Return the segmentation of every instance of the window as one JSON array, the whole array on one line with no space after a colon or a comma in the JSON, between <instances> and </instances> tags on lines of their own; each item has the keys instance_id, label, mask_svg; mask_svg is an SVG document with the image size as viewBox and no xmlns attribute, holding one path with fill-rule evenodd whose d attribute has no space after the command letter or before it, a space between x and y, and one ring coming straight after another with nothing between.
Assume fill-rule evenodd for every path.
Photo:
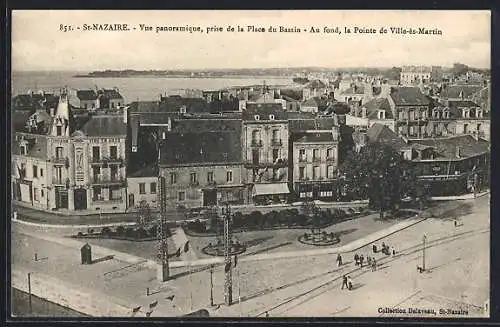
<instances>
[{"instance_id":1,"label":"window","mask_svg":"<svg viewBox=\"0 0 500 327\"><path fill-rule=\"evenodd\" d=\"M100 172L100 167L94 167L93 170L93 174L94 180L97 180L99 178Z\"/></svg>"},{"instance_id":2,"label":"window","mask_svg":"<svg viewBox=\"0 0 500 327\"><path fill-rule=\"evenodd\" d=\"M257 169L253 169L253 182L256 182L258 178L259 172L259 170Z\"/></svg>"},{"instance_id":3,"label":"window","mask_svg":"<svg viewBox=\"0 0 500 327\"><path fill-rule=\"evenodd\" d=\"M84 109L87 109L88 106L86 102L84 105Z\"/></svg>"},{"instance_id":4,"label":"window","mask_svg":"<svg viewBox=\"0 0 500 327\"><path fill-rule=\"evenodd\" d=\"M229 182L229 183L233 182L233 172L231 171L227 171L227 182Z\"/></svg>"},{"instance_id":5,"label":"window","mask_svg":"<svg viewBox=\"0 0 500 327\"><path fill-rule=\"evenodd\" d=\"M279 158L279 149L273 149L272 152L273 158L273 162L276 163L276 162Z\"/></svg>"},{"instance_id":6,"label":"window","mask_svg":"<svg viewBox=\"0 0 500 327\"><path fill-rule=\"evenodd\" d=\"M253 149L252 152L252 163L255 164L259 164L260 158L260 153L258 149Z\"/></svg>"},{"instance_id":7,"label":"window","mask_svg":"<svg viewBox=\"0 0 500 327\"><path fill-rule=\"evenodd\" d=\"M26 155L26 146L22 145L20 148L20 154L22 155Z\"/></svg>"},{"instance_id":8,"label":"window","mask_svg":"<svg viewBox=\"0 0 500 327\"><path fill-rule=\"evenodd\" d=\"M305 167L299 167L299 179L304 179L306 178L305 171Z\"/></svg>"},{"instance_id":9,"label":"window","mask_svg":"<svg viewBox=\"0 0 500 327\"><path fill-rule=\"evenodd\" d=\"M56 159L61 159L63 156L63 147L56 147Z\"/></svg>"},{"instance_id":10,"label":"window","mask_svg":"<svg viewBox=\"0 0 500 327\"><path fill-rule=\"evenodd\" d=\"M278 143L280 141L279 138L279 130L275 129L277 130L273 130L272 133L272 138L273 142Z\"/></svg>"},{"instance_id":11,"label":"window","mask_svg":"<svg viewBox=\"0 0 500 327\"><path fill-rule=\"evenodd\" d=\"M118 166L116 165L110 165L110 171L111 179L114 180L118 179Z\"/></svg>"},{"instance_id":12,"label":"window","mask_svg":"<svg viewBox=\"0 0 500 327\"><path fill-rule=\"evenodd\" d=\"M481 123L478 123L477 126L477 131L481 131L481 127L482 127Z\"/></svg>"},{"instance_id":13,"label":"window","mask_svg":"<svg viewBox=\"0 0 500 327\"><path fill-rule=\"evenodd\" d=\"M94 186L93 189L93 198L94 202L96 200L101 200L102 198L101 191L101 187L97 186Z\"/></svg>"},{"instance_id":14,"label":"window","mask_svg":"<svg viewBox=\"0 0 500 327\"><path fill-rule=\"evenodd\" d=\"M331 179L332 177L333 179L334 167L332 165L328 165L330 166L327 166L327 178Z\"/></svg>"},{"instance_id":15,"label":"window","mask_svg":"<svg viewBox=\"0 0 500 327\"><path fill-rule=\"evenodd\" d=\"M95 109L95 103L92 103L92 109Z\"/></svg>"},{"instance_id":16,"label":"window","mask_svg":"<svg viewBox=\"0 0 500 327\"><path fill-rule=\"evenodd\" d=\"M96 161L100 160L100 147L98 146L93 146L92 151L92 157L94 161Z\"/></svg>"},{"instance_id":17,"label":"window","mask_svg":"<svg viewBox=\"0 0 500 327\"><path fill-rule=\"evenodd\" d=\"M152 194L156 194L157 183L156 182L152 182L151 184L150 182L150 193Z\"/></svg>"},{"instance_id":18,"label":"window","mask_svg":"<svg viewBox=\"0 0 500 327\"><path fill-rule=\"evenodd\" d=\"M62 126L56 126L56 134L57 136L61 136L62 134Z\"/></svg>"},{"instance_id":19,"label":"window","mask_svg":"<svg viewBox=\"0 0 500 327\"><path fill-rule=\"evenodd\" d=\"M271 114L270 116L269 114L269 120L274 120L275 118L275 116Z\"/></svg>"},{"instance_id":20,"label":"window","mask_svg":"<svg viewBox=\"0 0 500 327\"><path fill-rule=\"evenodd\" d=\"M111 186L109 190L109 196L110 200L121 200L122 198L122 194L121 189L117 186Z\"/></svg>"},{"instance_id":21,"label":"window","mask_svg":"<svg viewBox=\"0 0 500 327\"><path fill-rule=\"evenodd\" d=\"M256 120L260 120L260 116L259 115L255 115L254 118Z\"/></svg>"},{"instance_id":22,"label":"window","mask_svg":"<svg viewBox=\"0 0 500 327\"><path fill-rule=\"evenodd\" d=\"M43 177L44 170L42 169L40 169L40 177ZM479 130L479 127L478 128Z\"/></svg>"},{"instance_id":23,"label":"window","mask_svg":"<svg viewBox=\"0 0 500 327\"><path fill-rule=\"evenodd\" d=\"M332 159L333 159L334 155L333 154L333 148L328 148L327 151L327 158Z\"/></svg>"},{"instance_id":24,"label":"window","mask_svg":"<svg viewBox=\"0 0 500 327\"><path fill-rule=\"evenodd\" d=\"M185 193L186 192L182 191L178 193L178 201L185 201Z\"/></svg>"},{"instance_id":25,"label":"window","mask_svg":"<svg viewBox=\"0 0 500 327\"><path fill-rule=\"evenodd\" d=\"M299 152L299 161L306 161L306 153L305 149L300 149Z\"/></svg>"},{"instance_id":26,"label":"window","mask_svg":"<svg viewBox=\"0 0 500 327\"><path fill-rule=\"evenodd\" d=\"M170 184L176 184L177 180L177 178L176 173L170 173Z\"/></svg>"},{"instance_id":27,"label":"window","mask_svg":"<svg viewBox=\"0 0 500 327\"><path fill-rule=\"evenodd\" d=\"M378 119L385 119L385 111L381 110L379 110L378 113Z\"/></svg>"},{"instance_id":28,"label":"window","mask_svg":"<svg viewBox=\"0 0 500 327\"><path fill-rule=\"evenodd\" d=\"M207 181L208 183L212 183L214 179L214 177L213 172L207 172Z\"/></svg>"},{"instance_id":29,"label":"window","mask_svg":"<svg viewBox=\"0 0 500 327\"><path fill-rule=\"evenodd\" d=\"M464 124L463 127L463 134L467 134L468 132L468 124Z\"/></svg>"},{"instance_id":30,"label":"window","mask_svg":"<svg viewBox=\"0 0 500 327\"><path fill-rule=\"evenodd\" d=\"M43 199L44 195L44 191L42 188L41 192L41 196Z\"/></svg>"},{"instance_id":31,"label":"window","mask_svg":"<svg viewBox=\"0 0 500 327\"><path fill-rule=\"evenodd\" d=\"M117 146L111 146L110 149L110 158L113 159L117 159Z\"/></svg>"},{"instance_id":32,"label":"window","mask_svg":"<svg viewBox=\"0 0 500 327\"><path fill-rule=\"evenodd\" d=\"M111 102L111 106L114 110L115 106L115 103L113 102Z\"/></svg>"},{"instance_id":33,"label":"window","mask_svg":"<svg viewBox=\"0 0 500 327\"><path fill-rule=\"evenodd\" d=\"M313 149L313 160L315 161L320 159L319 149Z\"/></svg>"},{"instance_id":34,"label":"window","mask_svg":"<svg viewBox=\"0 0 500 327\"><path fill-rule=\"evenodd\" d=\"M197 174L194 172L190 174L190 183L192 184L196 184L197 182Z\"/></svg>"},{"instance_id":35,"label":"window","mask_svg":"<svg viewBox=\"0 0 500 327\"><path fill-rule=\"evenodd\" d=\"M321 176L320 171L320 167L318 166L314 166L313 171L313 179L319 179Z\"/></svg>"},{"instance_id":36,"label":"window","mask_svg":"<svg viewBox=\"0 0 500 327\"><path fill-rule=\"evenodd\" d=\"M33 178L37 178L38 176L38 167L35 165L33 165Z\"/></svg>"},{"instance_id":37,"label":"window","mask_svg":"<svg viewBox=\"0 0 500 327\"><path fill-rule=\"evenodd\" d=\"M144 194L146 193L145 190L145 183L139 183L139 192L140 194Z\"/></svg>"},{"instance_id":38,"label":"window","mask_svg":"<svg viewBox=\"0 0 500 327\"><path fill-rule=\"evenodd\" d=\"M252 142L253 144L257 144L260 140L260 132L259 130L256 130L252 131Z\"/></svg>"},{"instance_id":39,"label":"window","mask_svg":"<svg viewBox=\"0 0 500 327\"><path fill-rule=\"evenodd\" d=\"M37 188L33 188L33 193L34 201L39 201L38 193L38 189Z\"/></svg>"}]
</instances>

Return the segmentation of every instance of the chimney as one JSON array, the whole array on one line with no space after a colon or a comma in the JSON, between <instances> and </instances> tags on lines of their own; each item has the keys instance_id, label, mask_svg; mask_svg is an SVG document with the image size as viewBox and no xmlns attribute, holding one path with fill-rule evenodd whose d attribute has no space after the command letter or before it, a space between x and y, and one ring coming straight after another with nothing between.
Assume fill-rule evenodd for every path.
<instances>
[{"instance_id":1,"label":"chimney","mask_svg":"<svg viewBox=\"0 0 500 327\"><path fill-rule=\"evenodd\" d=\"M50 108L50 116L53 117L55 116L55 108Z\"/></svg>"},{"instance_id":2,"label":"chimney","mask_svg":"<svg viewBox=\"0 0 500 327\"><path fill-rule=\"evenodd\" d=\"M366 107L362 107L361 112L362 110L362 115L361 113L362 118L366 118L367 114L367 112Z\"/></svg>"},{"instance_id":3,"label":"chimney","mask_svg":"<svg viewBox=\"0 0 500 327\"><path fill-rule=\"evenodd\" d=\"M456 146L456 152L455 155L456 153L456 158L460 158L460 146Z\"/></svg>"},{"instance_id":4,"label":"chimney","mask_svg":"<svg viewBox=\"0 0 500 327\"><path fill-rule=\"evenodd\" d=\"M167 130L168 131L170 132L172 129L172 122L170 117L168 117Z\"/></svg>"},{"instance_id":5,"label":"chimney","mask_svg":"<svg viewBox=\"0 0 500 327\"><path fill-rule=\"evenodd\" d=\"M126 125L128 122L128 107L126 106L124 106L122 110L123 110L123 121Z\"/></svg>"}]
</instances>

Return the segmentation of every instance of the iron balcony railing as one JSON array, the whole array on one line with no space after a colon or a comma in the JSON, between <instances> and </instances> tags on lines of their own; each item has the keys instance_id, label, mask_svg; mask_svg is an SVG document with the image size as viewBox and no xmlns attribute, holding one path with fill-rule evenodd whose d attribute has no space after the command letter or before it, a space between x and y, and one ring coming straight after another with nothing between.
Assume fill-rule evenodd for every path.
<instances>
[{"instance_id":1,"label":"iron balcony railing","mask_svg":"<svg viewBox=\"0 0 500 327\"><path fill-rule=\"evenodd\" d=\"M94 176L91 180L91 184L96 185L119 185L127 183L125 177L119 176L109 177L108 175L107 177L99 176L98 177Z\"/></svg>"},{"instance_id":2,"label":"iron balcony railing","mask_svg":"<svg viewBox=\"0 0 500 327\"><path fill-rule=\"evenodd\" d=\"M262 147L263 145L263 144L262 140L252 140L251 145L253 147Z\"/></svg>"}]
</instances>

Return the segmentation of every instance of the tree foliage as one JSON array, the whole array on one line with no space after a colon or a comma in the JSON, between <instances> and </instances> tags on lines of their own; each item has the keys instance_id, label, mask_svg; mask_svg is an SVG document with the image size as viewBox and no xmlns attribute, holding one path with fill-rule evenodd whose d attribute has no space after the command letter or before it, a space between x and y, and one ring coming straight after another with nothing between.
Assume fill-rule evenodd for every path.
<instances>
[{"instance_id":1,"label":"tree foliage","mask_svg":"<svg viewBox=\"0 0 500 327\"><path fill-rule=\"evenodd\" d=\"M145 200L141 200L138 207L137 220L137 224L139 227L143 227L150 223L152 219L152 211L150 207L148 202Z\"/></svg>"},{"instance_id":2,"label":"tree foliage","mask_svg":"<svg viewBox=\"0 0 500 327\"><path fill-rule=\"evenodd\" d=\"M385 144L379 143L370 143L358 152L350 152L340 168L340 172L343 177L347 193L353 193L359 197L365 195L369 200L370 206L375 209L381 209L381 211L397 209L404 194L413 194L416 183L416 176L412 172L409 162L405 160L401 154Z\"/></svg>"}]
</instances>

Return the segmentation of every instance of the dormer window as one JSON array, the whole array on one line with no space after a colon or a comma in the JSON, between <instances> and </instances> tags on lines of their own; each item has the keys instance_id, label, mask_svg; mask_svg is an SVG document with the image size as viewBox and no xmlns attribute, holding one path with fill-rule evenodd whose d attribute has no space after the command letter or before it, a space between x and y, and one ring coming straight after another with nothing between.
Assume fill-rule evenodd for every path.
<instances>
[{"instance_id":1,"label":"dormer window","mask_svg":"<svg viewBox=\"0 0 500 327\"><path fill-rule=\"evenodd\" d=\"M275 120L275 116L272 114L270 115L269 116L269 120Z\"/></svg>"},{"instance_id":2,"label":"dormer window","mask_svg":"<svg viewBox=\"0 0 500 327\"><path fill-rule=\"evenodd\" d=\"M56 126L56 135L58 136L62 136L62 126Z\"/></svg>"},{"instance_id":3,"label":"dormer window","mask_svg":"<svg viewBox=\"0 0 500 327\"><path fill-rule=\"evenodd\" d=\"M480 109L478 109L476 113L477 114L477 118L482 118L483 116L483 111Z\"/></svg>"},{"instance_id":4,"label":"dormer window","mask_svg":"<svg viewBox=\"0 0 500 327\"><path fill-rule=\"evenodd\" d=\"M180 113L185 114L186 112L186 107L185 106L181 106L180 109Z\"/></svg>"},{"instance_id":5,"label":"dormer window","mask_svg":"<svg viewBox=\"0 0 500 327\"><path fill-rule=\"evenodd\" d=\"M259 119L260 121L260 116L259 115L255 115L254 118L254 119L258 121Z\"/></svg>"},{"instance_id":6,"label":"dormer window","mask_svg":"<svg viewBox=\"0 0 500 327\"><path fill-rule=\"evenodd\" d=\"M20 150L20 154L22 155L26 155L26 145L21 145Z\"/></svg>"},{"instance_id":7,"label":"dormer window","mask_svg":"<svg viewBox=\"0 0 500 327\"><path fill-rule=\"evenodd\" d=\"M378 113L378 119L385 119L385 110L379 110Z\"/></svg>"},{"instance_id":8,"label":"dormer window","mask_svg":"<svg viewBox=\"0 0 500 327\"><path fill-rule=\"evenodd\" d=\"M166 138L166 132L162 132L162 139L165 140Z\"/></svg>"}]
</instances>

